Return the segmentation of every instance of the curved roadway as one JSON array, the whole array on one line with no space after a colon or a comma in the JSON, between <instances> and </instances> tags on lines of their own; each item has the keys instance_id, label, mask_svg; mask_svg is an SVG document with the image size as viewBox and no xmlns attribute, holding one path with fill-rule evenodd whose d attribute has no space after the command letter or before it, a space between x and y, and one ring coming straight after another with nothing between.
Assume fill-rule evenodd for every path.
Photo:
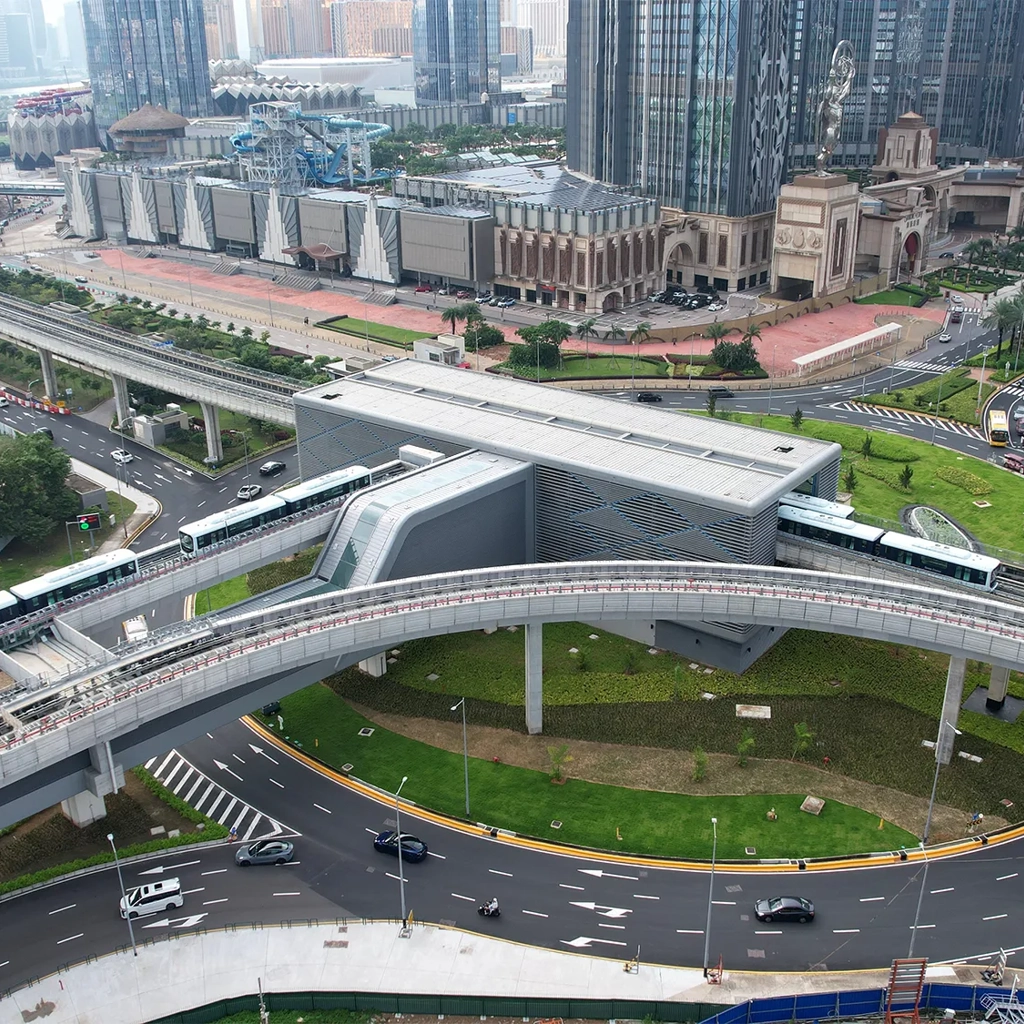
<instances>
[{"instance_id":1,"label":"curved roadway","mask_svg":"<svg viewBox=\"0 0 1024 1024\"><path fill-rule=\"evenodd\" d=\"M219 805L233 799L229 822L255 808L294 838L297 857L285 867L239 869L233 865L233 847L218 843L204 849L162 854L124 866L127 886L175 874L186 892L182 909L136 922L139 935L157 935L260 921L399 916L397 862L372 850L372 833L394 824L393 803L357 785L323 772L240 721L150 763L179 795L226 791ZM406 903L417 920L438 922L542 946L622 959L641 945L645 962L701 966L709 882L706 869L669 867L660 862L597 856L488 836L405 805L402 824L428 842L432 857L406 867ZM712 959L722 953L727 968L776 971L874 969L907 952L922 879L922 863L909 862L874 868L774 873L772 868L720 870L714 880L711 944ZM974 854L930 861L914 953L938 961L984 957L1001 947L1011 950L1019 945L1024 839L977 848ZM0 902L0 987L14 986L69 962L125 945L128 933L115 908L119 894L116 873L110 868ZM819 913L810 925L760 924L752 916L753 899L791 892L813 899ZM500 899L504 913L498 921L481 920L475 906L494 894ZM252 837L271 827L264 817ZM730 822L720 818L719 827L726 834Z\"/></svg>"}]
</instances>

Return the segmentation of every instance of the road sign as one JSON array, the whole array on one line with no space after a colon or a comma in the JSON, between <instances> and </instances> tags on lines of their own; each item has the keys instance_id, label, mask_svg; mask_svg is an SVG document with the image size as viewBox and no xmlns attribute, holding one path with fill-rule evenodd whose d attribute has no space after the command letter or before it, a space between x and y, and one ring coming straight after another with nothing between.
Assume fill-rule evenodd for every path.
<instances>
[{"instance_id":1,"label":"road sign","mask_svg":"<svg viewBox=\"0 0 1024 1024\"><path fill-rule=\"evenodd\" d=\"M98 513L88 513L77 516L77 521L79 530L85 532L99 530L102 525L101 515Z\"/></svg>"}]
</instances>

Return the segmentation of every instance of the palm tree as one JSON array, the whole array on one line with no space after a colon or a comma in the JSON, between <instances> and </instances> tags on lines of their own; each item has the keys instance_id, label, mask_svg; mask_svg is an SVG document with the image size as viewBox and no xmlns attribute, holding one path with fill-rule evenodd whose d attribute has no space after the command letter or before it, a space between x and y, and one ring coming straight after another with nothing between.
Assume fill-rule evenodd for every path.
<instances>
[{"instance_id":1,"label":"palm tree","mask_svg":"<svg viewBox=\"0 0 1024 1024\"><path fill-rule=\"evenodd\" d=\"M968 270L966 284L970 285L970 268L979 264L984 257L987 247L979 240L975 240L966 245L962 251L965 256L968 266Z\"/></svg>"},{"instance_id":2,"label":"palm tree","mask_svg":"<svg viewBox=\"0 0 1024 1024\"><path fill-rule=\"evenodd\" d=\"M625 331L617 325L613 325L605 334L604 340L612 345L612 362L617 368L617 354L614 346L616 341L626 337Z\"/></svg>"},{"instance_id":3,"label":"palm tree","mask_svg":"<svg viewBox=\"0 0 1024 1024\"><path fill-rule=\"evenodd\" d=\"M749 323L742 336L742 341L752 343L754 339L761 340L761 329L759 325L755 323Z\"/></svg>"},{"instance_id":4,"label":"palm tree","mask_svg":"<svg viewBox=\"0 0 1024 1024\"><path fill-rule=\"evenodd\" d=\"M451 330L450 333L456 334L459 320L462 319L461 310L461 306L457 305L453 305L443 310L440 315L443 324L450 325Z\"/></svg>"},{"instance_id":5,"label":"palm tree","mask_svg":"<svg viewBox=\"0 0 1024 1024\"><path fill-rule=\"evenodd\" d=\"M1008 238L1015 241L1024 241L1024 225L1019 225L1011 228L1007 233Z\"/></svg>"},{"instance_id":6,"label":"palm tree","mask_svg":"<svg viewBox=\"0 0 1024 1024\"><path fill-rule=\"evenodd\" d=\"M596 339L598 335L596 328L596 318L592 317L577 325L576 332L578 337L585 340L586 346L586 361L589 370L589 340L592 336Z\"/></svg>"},{"instance_id":7,"label":"palm tree","mask_svg":"<svg viewBox=\"0 0 1024 1024\"><path fill-rule=\"evenodd\" d=\"M729 329L723 324L716 319L713 323L709 324L703 333L706 337L716 342L724 337L728 333Z\"/></svg>"},{"instance_id":8,"label":"palm tree","mask_svg":"<svg viewBox=\"0 0 1024 1024\"><path fill-rule=\"evenodd\" d=\"M1005 331L1012 330L1020 321L1022 309L1013 300L1002 298L993 303L989 311L981 321L984 326L998 330L999 338L996 356L1000 355Z\"/></svg>"},{"instance_id":9,"label":"palm tree","mask_svg":"<svg viewBox=\"0 0 1024 1024\"><path fill-rule=\"evenodd\" d=\"M651 336L651 329L652 325L648 322L644 321L637 324L630 333L629 340L632 348L631 367L631 386L635 388L635 367L638 345L649 340Z\"/></svg>"}]
</instances>

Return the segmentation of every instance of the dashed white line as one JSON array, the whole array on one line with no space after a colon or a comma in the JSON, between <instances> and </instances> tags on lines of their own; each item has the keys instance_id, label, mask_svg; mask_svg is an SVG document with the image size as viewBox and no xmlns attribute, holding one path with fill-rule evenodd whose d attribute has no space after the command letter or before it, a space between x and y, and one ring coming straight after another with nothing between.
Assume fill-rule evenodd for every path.
<instances>
[{"instance_id":1,"label":"dashed white line","mask_svg":"<svg viewBox=\"0 0 1024 1024\"><path fill-rule=\"evenodd\" d=\"M997 877L996 881L1006 880L1018 877L1019 872Z\"/></svg>"},{"instance_id":2,"label":"dashed white line","mask_svg":"<svg viewBox=\"0 0 1024 1024\"><path fill-rule=\"evenodd\" d=\"M285 789L284 785L280 783L272 778L269 778L269 781L280 788Z\"/></svg>"},{"instance_id":3,"label":"dashed white line","mask_svg":"<svg viewBox=\"0 0 1024 1024\"><path fill-rule=\"evenodd\" d=\"M67 910L75 908L78 904L72 904L48 912L49 916L60 913Z\"/></svg>"},{"instance_id":4,"label":"dashed white line","mask_svg":"<svg viewBox=\"0 0 1024 1024\"><path fill-rule=\"evenodd\" d=\"M313 806L325 813L332 814L333 812L326 808L314 802Z\"/></svg>"},{"instance_id":5,"label":"dashed white line","mask_svg":"<svg viewBox=\"0 0 1024 1024\"><path fill-rule=\"evenodd\" d=\"M400 876L393 874L389 872L385 872L386 877L391 878L395 880L401 881Z\"/></svg>"},{"instance_id":6,"label":"dashed white line","mask_svg":"<svg viewBox=\"0 0 1024 1024\"><path fill-rule=\"evenodd\" d=\"M882 901L886 898L883 896L879 896L877 897L860 898L859 902L867 902Z\"/></svg>"},{"instance_id":7,"label":"dashed white line","mask_svg":"<svg viewBox=\"0 0 1024 1024\"><path fill-rule=\"evenodd\" d=\"M833 929L833 934L856 934L860 932L860 929L852 928L854 929Z\"/></svg>"},{"instance_id":8,"label":"dashed white line","mask_svg":"<svg viewBox=\"0 0 1024 1024\"><path fill-rule=\"evenodd\" d=\"M206 871L200 873L204 876L228 872L226 868L212 870Z\"/></svg>"},{"instance_id":9,"label":"dashed white line","mask_svg":"<svg viewBox=\"0 0 1024 1024\"><path fill-rule=\"evenodd\" d=\"M539 917L543 918L547 918L550 916L547 914L533 911L529 910L522 910L521 912L526 915Z\"/></svg>"},{"instance_id":10,"label":"dashed white line","mask_svg":"<svg viewBox=\"0 0 1024 1024\"><path fill-rule=\"evenodd\" d=\"M704 934L704 930L688 929L677 929L675 933L679 934L696 935L700 935Z\"/></svg>"},{"instance_id":11,"label":"dashed white line","mask_svg":"<svg viewBox=\"0 0 1024 1024\"><path fill-rule=\"evenodd\" d=\"M733 906L737 905L735 901L712 901L713 905L718 905Z\"/></svg>"},{"instance_id":12,"label":"dashed white line","mask_svg":"<svg viewBox=\"0 0 1024 1024\"><path fill-rule=\"evenodd\" d=\"M603 923L599 923L597 927L624 930L626 925L618 925Z\"/></svg>"},{"instance_id":13,"label":"dashed white line","mask_svg":"<svg viewBox=\"0 0 1024 1024\"><path fill-rule=\"evenodd\" d=\"M232 756L234 758L241 763L244 764L246 763L243 759L236 754L233 753Z\"/></svg>"},{"instance_id":14,"label":"dashed white line","mask_svg":"<svg viewBox=\"0 0 1024 1024\"><path fill-rule=\"evenodd\" d=\"M450 895L455 898L471 902L474 902L474 899L471 897L455 893L451 893Z\"/></svg>"},{"instance_id":15,"label":"dashed white line","mask_svg":"<svg viewBox=\"0 0 1024 1024\"><path fill-rule=\"evenodd\" d=\"M934 924L920 924L916 926L918 929L933 929L937 926ZM908 926L912 931L915 926L911 925L912 926Z\"/></svg>"},{"instance_id":16,"label":"dashed white line","mask_svg":"<svg viewBox=\"0 0 1024 1024\"><path fill-rule=\"evenodd\" d=\"M981 918L984 921L989 921L1007 918L1008 916L1007 912L1002 914L994 915Z\"/></svg>"},{"instance_id":17,"label":"dashed white line","mask_svg":"<svg viewBox=\"0 0 1024 1024\"><path fill-rule=\"evenodd\" d=\"M202 905L206 906L211 905L227 902L229 898L222 898L209 901L204 901Z\"/></svg>"},{"instance_id":18,"label":"dashed white line","mask_svg":"<svg viewBox=\"0 0 1024 1024\"><path fill-rule=\"evenodd\" d=\"M585 887L578 886L561 883L559 883L559 887L566 889L578 891L585 891Z\"/></svg>"},{"instance_id":19,"label":"dashed white line","mask_svg":"<svg viewBox=\"0 0 1024 1024\"><path fill-rule=\"evenodd\" d=\"M651 895L633 894L633 898L649 900L660 900L660 897Z\"/></svg>"},{"instance_id":20,"label":"dashed white line","mask_svg":"<svg viewBox=\"0 0 1024 1024\"><path fill-rule=\"evenodd\" d=\"M205 887L200 887L195 889L187 890L183 890L182 895L194 894L205 891Z\"/></svg>"},{"instance_id":21,"label":"dashed white line","mask_svg":"<svg viewBox=\"0 0 1024 1024\"><path fill-rule=\"evenodd\" d=\"M512 873L498 870L494 869L488 869L490 873L506 877L514 877Z\"/></svg>"},{"instance_id":22,"label":"dashed white line","mask_svg":"<svg viewBox=\"0 0 1024 1024\"><path fill-rule=\"evenodd\" d=\"M930 894L940 894L954 891L954 887L947 887L943 888L934 890L930 890Z\"/></svg>"},{"instance_id":23,"label":"dashed white line","mask_svg":"<svg viewBox=\"0 0 1024 1024\"><path fill-rule=\"evenodd\" d=\"M276 892L272 894L275 897L284 897L299 896L300 892L296 891L294 892Z\"/></svg>"},{"instance_id":24,"label":"dashed white line","mask_svg":"<svg viewBox=\"0 0 1024 1024\"><path fill-rule=\"evenodd\" d=\"M428 855L435 858L440 859L446 859L446 856L428 850Z\"/></svg>"},{"instance_id":25,"label":"dashed white line","mask_svg":"<svg viewBox=\"0 0 1024 1024\"><path fill-rule=\"evenodd\" d=\"M370 834L375 836L378 834L378 830L375 830L364 826L364 831Z\"/></svg>"},{"instance_id":26,"label":"dashed white line","mask_svg":"<svg viewBox=\"0 0 1024 1024\"><path fill-rule=\"evenodd\" d=\"M57 944L63 944L75 940L84 936L84 933L80 933L57 941Z\"/></svg>"},{"instance_id":27,"label":"dashed white line","mask_svg":"<svg viewBox=\"0 0 1024 1024\"><path fill-rule=\"evenodd\" d=\"M0 963L0 968L9 965L10 961L3 961L5 962Z\"/></svg>"}]
</instances>

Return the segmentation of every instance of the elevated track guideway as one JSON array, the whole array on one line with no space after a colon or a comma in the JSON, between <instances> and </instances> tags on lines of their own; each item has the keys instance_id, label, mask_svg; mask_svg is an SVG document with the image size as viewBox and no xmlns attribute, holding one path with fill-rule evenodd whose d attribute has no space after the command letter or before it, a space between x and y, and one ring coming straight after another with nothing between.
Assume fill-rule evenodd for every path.
<instances>
[{"instance_id":1,"label":"elevated track guideway","mask_svg":"<svg viewBox=\"0 0 1024 1024\"><path fill-rule=\"evenodd\" d=\"M221 408L294 427L293 393L306 385L279 376L161 345L120 330L99 325L87 319L84 314L68 314L6 296L0 296L0 332L16 341L109 374L132 379L155 387L166 388L173 382L173 391L185 398L212 403Z\"/></svg>"}]
</instances>

